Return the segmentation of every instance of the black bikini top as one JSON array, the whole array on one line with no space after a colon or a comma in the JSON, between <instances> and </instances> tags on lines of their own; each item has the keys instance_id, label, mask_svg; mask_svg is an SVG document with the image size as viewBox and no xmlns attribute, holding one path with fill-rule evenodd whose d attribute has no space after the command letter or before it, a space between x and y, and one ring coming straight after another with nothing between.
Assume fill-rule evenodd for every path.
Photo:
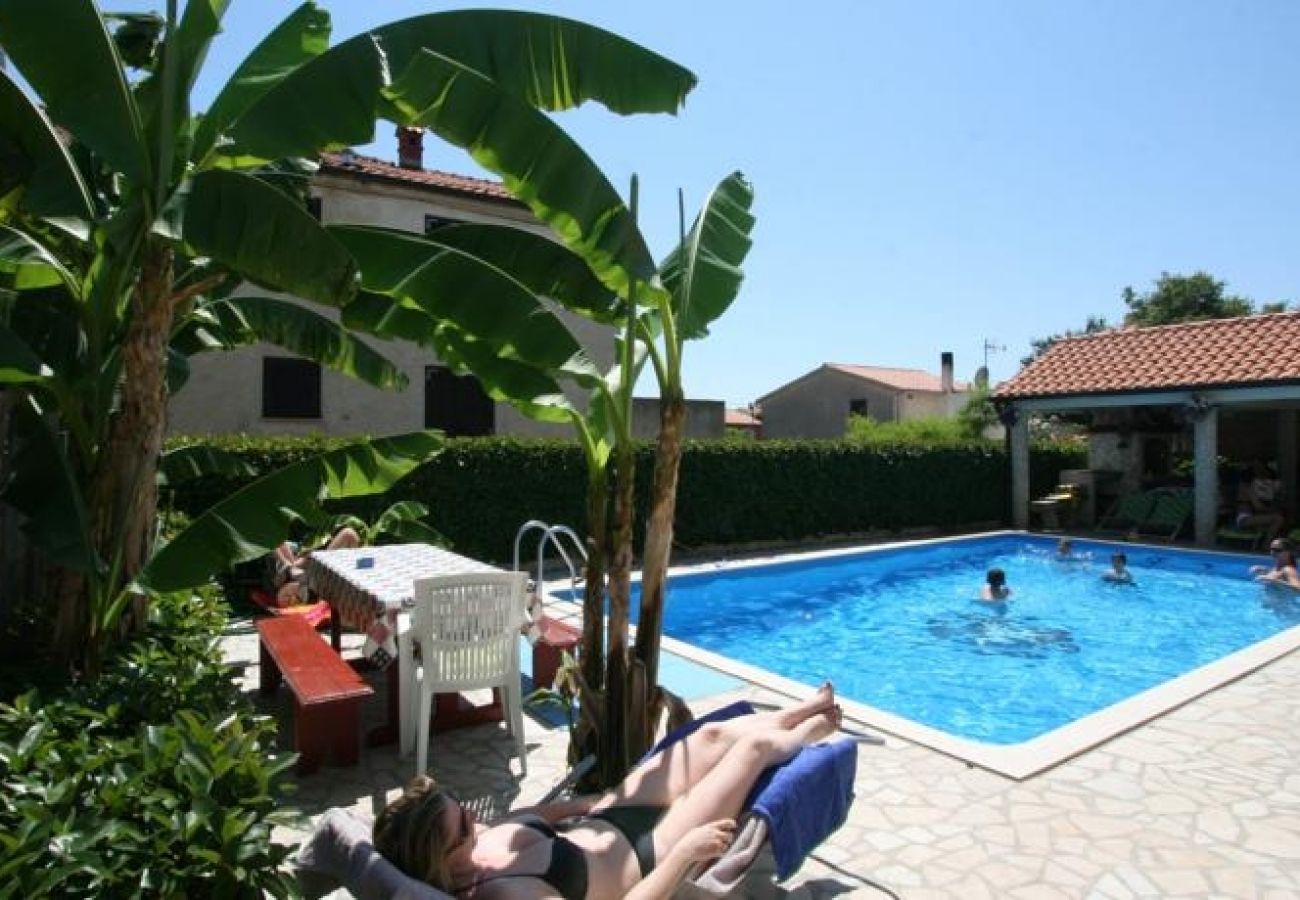
<instances>
[{"instance_id":1,"label":"black bikini top","mask_svg":"<svg viewBox=\"0 0 1300 900\"><path fill-rule=\"evenodd\" d=\"M513 819L515 823L536 831L551 839L551 854L549 863L545 871L534 875L523 873L501 873L476 881L475 885L506 877L535 877L544 881L560 893L564 900L586 900L588 881L588 867L583 851L568 839L558 833L556 829L539 816L527 815Z\"/></svg>"}]
</instances>

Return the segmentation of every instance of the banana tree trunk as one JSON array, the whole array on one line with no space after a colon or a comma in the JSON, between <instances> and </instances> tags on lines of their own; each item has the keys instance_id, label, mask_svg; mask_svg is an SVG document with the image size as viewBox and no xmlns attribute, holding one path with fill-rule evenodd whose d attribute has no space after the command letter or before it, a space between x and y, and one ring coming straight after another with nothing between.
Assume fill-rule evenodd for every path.
<instances>
[{"instance_id":1,"label":"banana tree trunk","mask_svg":"<svg viewBox=\"0 0 1300 900\"><path fill-rule=\"evenodd\" d=\"M105 606L121 586L129 581L149 558L157 510L156 472L166 424L166 353L173 317L170 299L172 280L172 251L161 243L148 247L143 254L140 278L131 296L127 336L122 345L122 370L119 410L110 424L107 445L94 472L90 494L94 546L101 560L118 573L115 582L60 598L62 603L84 605L92 638L83 649L92 667L104 642L112 637L104 631L114 623L102 621ZM145 611L144 598L137 598L124 612L120 626L127 631L141 627Z\"/></svg>"},{"instance_id":2,"label":"banana tree trunk","mask_svg":"<svg viewBox=\"0 0 1300 900\"><path fill-rule=\"evenodd\" d=\"M685 412L684 398L679 391L665 397L662 406L642 571L640 611L634 656L644 666L647 689L656 687L661 642L666 574L670 561ZM654 691L656 702L647 703L644 710L650 735L661 712L661 695Z\"/></svg>"},{"instance_id":3,"label":"banana tree trunk","mask_svg":"<svg viewBox=\"0 0 1300 900\"><path fill-rule=\"evenodd\" d=\"M630 599L630 578L633 559L633 522L635 475L635 449L630 442L621 442L615 454L615 470L616 474L613 537L608 575L610 603L607 635L606 686L606 710L604 742L605 752L600 756L605 786L611 786L621 781L629 766L626 726L628 716L626 688Z\"/></svg>"},{"instance_id":4,"label":"banana tree trunk","mask_svg":"<svg viewBox=\"0 0 1300 900\"><path fill-rule=\"evenodd\" d=\"M608 473L602 466L599 471L591 473L588 481L587 496L588 531L587 542L587 561L584 574L585 586L583 605L583 639L581 655L581 668L584 679L589 688L600 689L604 667L604 606L606 583L606 560L608 544Z\"/></svg>"}]
</instances>

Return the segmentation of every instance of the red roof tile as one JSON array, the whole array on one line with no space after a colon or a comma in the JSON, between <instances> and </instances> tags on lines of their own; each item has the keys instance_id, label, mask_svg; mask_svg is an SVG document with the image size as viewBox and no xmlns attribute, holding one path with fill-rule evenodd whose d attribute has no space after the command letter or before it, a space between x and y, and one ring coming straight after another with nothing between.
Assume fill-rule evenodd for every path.
<instances>
[{"instance_id":1,"label":"red roof tile","mask_svg":"<svg viewBox=\"0 0 1300 900\"><path fill-rule=\"evenodd\" d=\"M869 379L903 391L942 392L943 388L941 377L919 369L879 367L828 363L827 367L853 375ZM954 382L954 390L963 391L968 388L966 383Z\"/></svg>"},{"instance_id":2,"label":"red roof tile","mask_svg":"<svg viewBox=\"0 0 1300 900\"><path fill-rule=\"evenodd\" d=\"M1231 386L1262 385L1300 381L1300 313L1284 313L1141 328L1126 328L1061 340L1010 380L1000 385L994 396L1007 399Z\"/></svg>"},{"instance_id":3,"label":"red roof tile","mask_svg":"<svg viewBox=\"0 0 1300 900\"><path fill-rule=\"evenodd\" d=\"M428 169L409 169L372 157L345 152L323 154L321 171L330 174L350 174L487 198L515 201L499 182Z\"/></svg>"},{"instance_id":4,"label":"red roof tile","mask_svg":"<svg viewBox=\"0 0 1300 900\"><path fill-rule=\"evenodd\" d=\"M747 410L743 409L726 409L724 415L724 425L732 427L757 427L761 425L761 420L757 418Z\"/></svg>"}]
</instances>

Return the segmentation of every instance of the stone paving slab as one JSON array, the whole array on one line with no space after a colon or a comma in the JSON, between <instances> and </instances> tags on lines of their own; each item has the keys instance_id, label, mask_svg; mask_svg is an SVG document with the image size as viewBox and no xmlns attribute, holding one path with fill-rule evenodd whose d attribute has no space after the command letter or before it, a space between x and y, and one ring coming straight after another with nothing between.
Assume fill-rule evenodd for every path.
<instances>
[{"instance_id":1,"label":"stone paving slab","mask_svg":"<svg viewBox=\"0 0 1300 900\"><path fill-rule=\"evenodd\" d=\"M1300 653L1294 653L1036 777L1017 782L891 736L884 747L861 747L854 803L846 825L816 852L795 878L781 887L771 883L770 872L754 871L737 897L767 897L1042 898L1300 898ZM533 803L564 776L567 734L525 717L530 773L522 779L504 726L486 725L436 736L431 742L431 774L457 791L487 820L513 807ZM301 817L297 827L278 831L276 839L297 844L323 809L342 805L372 816L413 774L414 760L398 758L393 748L364 748L358 767L330 768L301 779L290 805ZM233 622L223 648L256 698L257 636L247 622ZM741 696L766 703L785 699L753 686L697 704L702 712ZM379 692L366 711L373 721L382 714L383 678L371 680ZM287 720L290 704L283 692L263 708Z\"/></svg>"}]
</instances>

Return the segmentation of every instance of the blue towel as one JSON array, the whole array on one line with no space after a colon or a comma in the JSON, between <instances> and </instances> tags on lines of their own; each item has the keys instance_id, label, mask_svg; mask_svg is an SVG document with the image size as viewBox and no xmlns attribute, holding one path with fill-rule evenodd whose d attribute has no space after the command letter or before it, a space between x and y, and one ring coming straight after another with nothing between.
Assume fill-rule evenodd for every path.
<instances>
[{"instance_id":1,"label":"blue towel","mask_svg":"<svg viewBox=\"0 0 1300 900\"><path fill-rule=\"evenodd\" d=\"M744 805L766 821L779 879L783 880L794 874L811 851L844 823L853 798L853 786L856 772L857 744L852 740L804 747L791 761L767 770L758 780Z\"/></svg>"}]
</instances>

